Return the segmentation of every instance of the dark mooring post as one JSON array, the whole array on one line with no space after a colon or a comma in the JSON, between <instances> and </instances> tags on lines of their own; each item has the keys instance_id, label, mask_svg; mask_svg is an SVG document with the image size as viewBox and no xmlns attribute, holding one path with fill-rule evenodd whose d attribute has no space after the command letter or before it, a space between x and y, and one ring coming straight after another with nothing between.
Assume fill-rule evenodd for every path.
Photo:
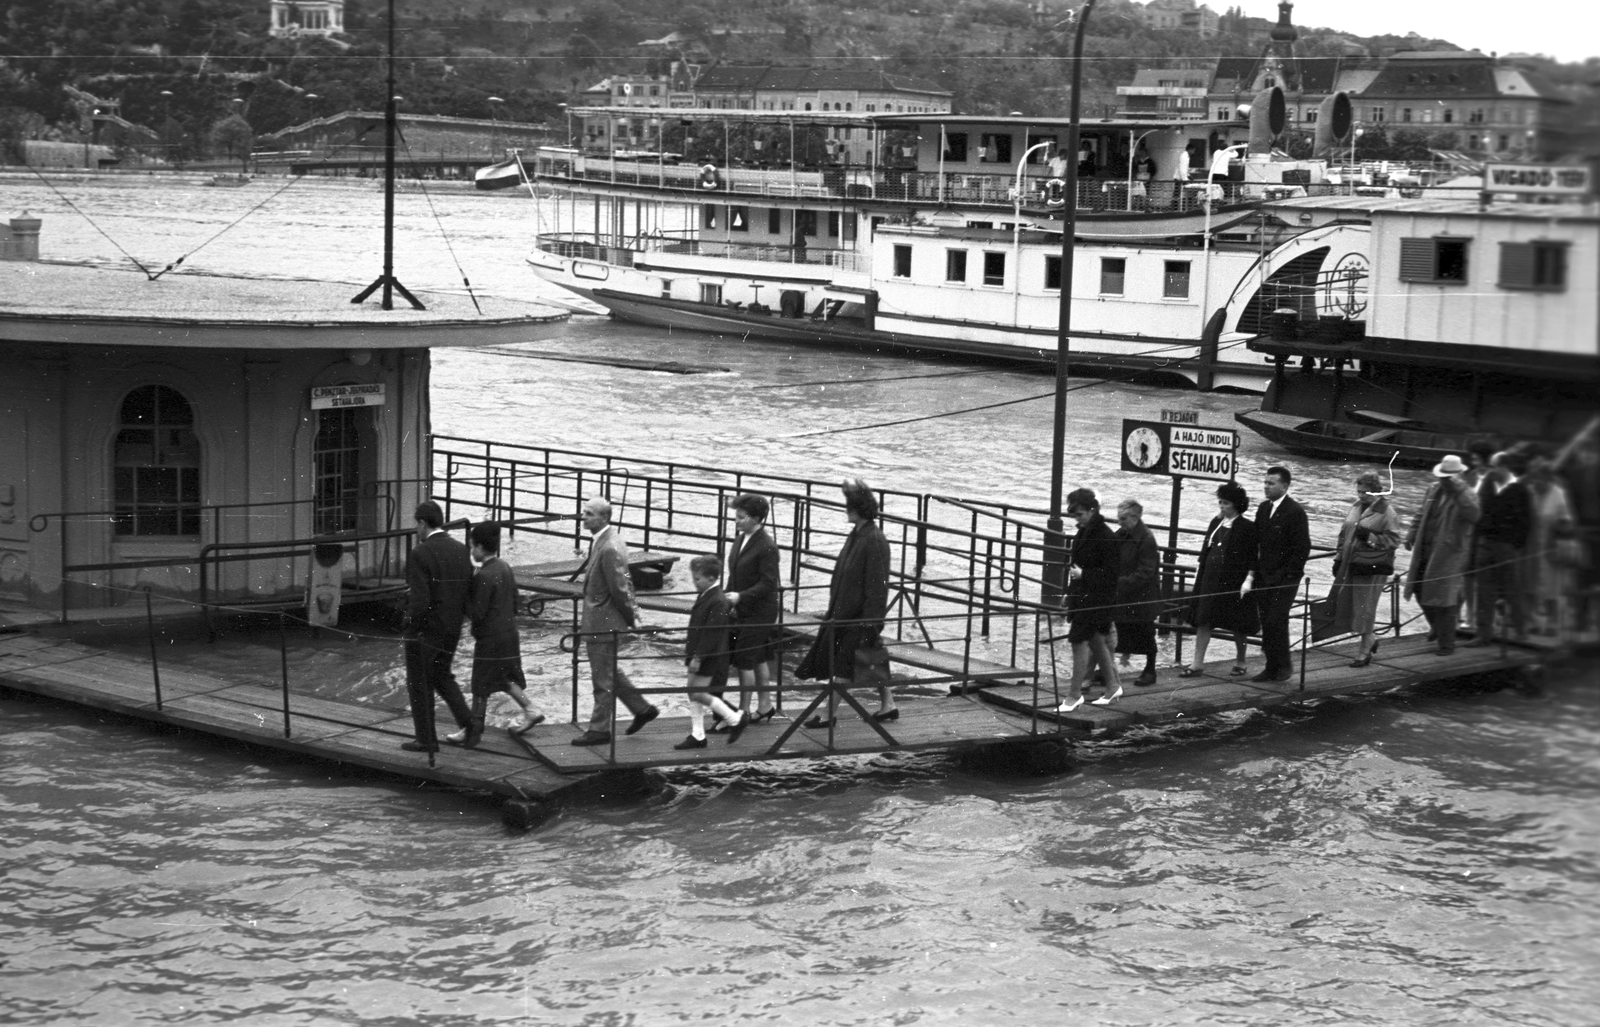
<instances>
[{"instance_id":1,"label":"dark mooring post","mask_svg":"<svg viewBox=\"0 0 1600 1027\"><path fill-rule=\"evenodd\" d=\"M392 292L397 291L417 310L426 309L393 275L393 243L396 141L397 135L397 111L395 73L395 0L388 0L387 75L387 98L385 108L386 147L385 162L384 264L381 276L350 300L356 304L364 302L376 289L382 288L381 307L386 310L393 309Z\"/></svg>"},{"instance_id":2,"label":"dark mooring post","mask_svg":"<svg viewBox=\"0 0 1600 1027\"><path fill-rule=\"evenodd\" d=\"M1080 137L1081 70L1084 30L1095 0L1089 0L1077 11L1072 68L1069 133L1063 154L1066 158L1065 192L1067 201L1063 210L1063 231L1060 280L1050 505L1045 537L1042 599L1046 604L1059 604L1065 594L1068 576L1066 544L1063 525L1062 508L1067 400L1070 380L1069 365L1075 234L1078 200L1077 156Z\"/></svg>"}]
</instances>

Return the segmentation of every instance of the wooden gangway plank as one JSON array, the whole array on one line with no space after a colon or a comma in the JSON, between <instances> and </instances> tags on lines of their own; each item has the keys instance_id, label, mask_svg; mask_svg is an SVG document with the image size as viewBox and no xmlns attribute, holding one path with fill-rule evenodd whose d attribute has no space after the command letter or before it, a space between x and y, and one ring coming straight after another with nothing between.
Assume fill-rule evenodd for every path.
<instances>
[{"instance_id":1,"label":"wooden gangway plank","mask_svg":"<svg viewBox=\"0 0 1600 1027\"><path fill-rule=\"evenodd\" d=\"M1163 669L1156 684L1142 688L1125 682L1123 696L1106 708L1086 703L1069 713L1057 713L1055 708L1068 683L1043 679L1036 693L1030 685L1002 684L985 686L976 693L984 700L1018 715L1037 716L1078 730L1115 732L1137 725L1153 725L1233 710L1261 708L1339 695L1359 694L1424 683L1520 669L1538 662L1542 656L1530 647L1458 647L1452 655L1440 656L1424 635L1416 634L1381 640L1377 656L1367 668L1350 667L1357 649L1354 641L1308 650L1303 687L1296 653L1296 672L1285 682L1256 682L1231 675L1232 660L1207 663L1201 676L1181 679L1176 668Z\"/></svg>"}]
</instances>

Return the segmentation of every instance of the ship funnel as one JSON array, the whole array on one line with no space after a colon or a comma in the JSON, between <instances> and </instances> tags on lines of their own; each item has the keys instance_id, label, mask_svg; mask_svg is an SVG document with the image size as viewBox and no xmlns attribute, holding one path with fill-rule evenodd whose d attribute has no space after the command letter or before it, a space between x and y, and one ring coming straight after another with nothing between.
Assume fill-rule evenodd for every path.
<instances>
[{"instance_id":1,"label":"ship funnel","mask_svg":"<svg viewBox=\"0 0 1600 1027\"><path fill-rule=\"evenodd\" d=\"M1275 86L1259 92L1252 105L1250 116L1249 153L1269 153L1275 140L1283 133L1286 125L1286 109L1283 91L1280 87Z\"/></svg>"},{"instance_id":2,"label":"ship funnel","mask_svg":"<svg viewBox=\"0 0 1600 1027\"><path fill-rule=\"evenodd\" d=\"M1348 142L1353 123L1353 110L1348 94L1341 91L1328 96L1319 107L1314 137L1313 158L1324 158L1332 156L1339 147Z\"/></svg>"}]
</instances>

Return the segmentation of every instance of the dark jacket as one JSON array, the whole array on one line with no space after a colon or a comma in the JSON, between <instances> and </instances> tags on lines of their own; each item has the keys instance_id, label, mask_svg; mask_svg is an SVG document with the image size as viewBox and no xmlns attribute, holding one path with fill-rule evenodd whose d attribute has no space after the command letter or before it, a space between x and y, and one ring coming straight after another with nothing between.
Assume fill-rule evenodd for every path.
<instances>
[{"instance_id":1,"label":"dark jacket","mask_svg":"<svg viewBox=\"0 0 1600 1027\"><path fill-rule=\"evenodd\" d=\"M725 684L729 669L730 627L730 609L720 586L712 586L699 594L691 610L685 650L685 663L690 673L713 677L713 685Z\"/></svg>"},{"instance_id":2,"label":"dark jacket","mask_svg":"<svg viewBox=\"0 0 1600 1027\"><path fill-rule=\"evenodd\" d=\"M1310 553L1309 523L1304 508L1290 496L1285 496L1275 516L1270 501L1264 501L1258 506L1254 527L1258 548L1254 564L1254 588L1299 584L1304 575L1305 565Z\"/></svg>"},{"instance_id":3,"label":"dark jacket","mask_svg":"<svg viewBox=\"0 0 1600 1027\"><path fill-rule=\"evenodd\" d=\"M474 638L479 641L517 635L515 616L517 589L513 571L502 559L495 557L487 561L474 575L468 605L468 613Z\"/></svg>"},{"instance_id":4,"label":"dark jacket","mask_svg":"<svg viewBox=\"0 0 1600 1027\"><path fill-rule=\"evenodd\" d=\"M1481 513L1477 526L1477 539L1479 543L1488 542L1502 543L1520 549L1526 546L1532 523L1532 500L1526 485L1520 481L1513 482L1497 493L1492 481L1486 479L1479 484L1477 494Z\"/></svg>"},{"instance_id":5,"label":"dark jacket","mask_svg":"<svg viewBox=\"0 0 1600 1027\"><path fill-rule=\"evenodd\" d=\"M1191 619L1195 624L1201 621L1199 610L1204 603L1209 602L1209 623L1214 627L1245 635L1254 634L1260 629L1256 602L1238 592L1251 573L1259 547L1259 534L1257 526L1244 516L1235 517L1222 551L1221 568L1212 567L1211 535L1222 522L1221 516L1213 518L1207 529L1196 579L1196 589L1208 594L1204 597L1197 597ZM1208 576L1213 574L1214 578L1208 583Z\"/></svg>"},{"instance_id":6,"label":"dark jacket","mask_svg":"<svg viewBox=\"0 0 1600 1027\"><path fill-rule=\"evenodd\" d=\"M1119 547L1109 526L1097 515L1079 530L1072 542L1070 564L1081 569L1081 575L1068 586L1069 609L1074 619L1110 623L1113 615L1112 607L1115 602L1120 565Z\"/></svg>"},{"instance_id":7,"label":"dark jacket","mask_svg":"<svg viewBox=\"0 0 1600 1027\"><path fill-rule=\"evenodd\" d=\"M863 623L845 626L859 629L862 636L869 638L881 632L887 611L890 552L887 541L876 521L866 521L856 526L847 538L836 561L831 578L827 619L837 621L859 621Z\"/></svg>"},{"instance_id":8,"label":"dark jacket","mask_svg":"<svg viewBox=\"0 0 1600 1027\"><path fill-rule=\"evenodd\" d=\"M1119 528L1115 533L1119 562L1115 599L1117 607L1113 612L1113 619L1120 622L1149 622L1157 616L1160 599L1160 557L1158 545L1150 529L1141 522L1132 529Z\"/></svg>"},{"instance_id":9,"label":"dark jacket","mask_svg":"<svg viewBox=\"0 0 1600 1027\"><path fill-rule=\"evenodd\" d=\"M750 623L768 623L777 621L779 609L780 561L778 548L763 527L736 541L728 563L728 589L739 594L734 611L736 619Z\"/></svg>"},{"instance_id":10,"label":"dark jacket","mask_svg":"<svg viewBox=\"0 0 1600 1027\"><path fill-rule=\"evenodd\" d=\"M407 567L406 637L426 639L453 648L459 640L473 574L471 559L467 547L443 530L432 534L412 550Z\"/></svg>"}]
</instances>

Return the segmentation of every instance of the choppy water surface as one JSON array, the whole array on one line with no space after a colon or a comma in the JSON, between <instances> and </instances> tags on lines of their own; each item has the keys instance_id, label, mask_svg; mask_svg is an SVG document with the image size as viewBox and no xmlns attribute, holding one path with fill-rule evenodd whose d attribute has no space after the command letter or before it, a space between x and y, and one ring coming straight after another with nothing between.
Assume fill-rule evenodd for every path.
<instances>
[{"instance_id":1,"label":"choppy water surface","mask_svg":"<svg viewBox=\"0 0 1600 1027\"><path fill-rule=\"evenodd\" d=\"M1592 1024L1600 999L1600 720L1591 667L1558 675L1542 693L1460 686L1215 719L1079 748L1071 775L1020 779L931 756L741 766L674 775L656 794L582 804L534 835L507 835L490 803L29 699L0 698L0 1023L435 1023L642 1024L740 1020L777 1023L1483 1024ZM960 367L651 332L584 317L542 347L727 365L727 374L687 377L451 351L435 355L434 420L438 431L803 474L863 473L883 485L1043 504L1048 462L1048 401L872 431L798 436L1047 392L1049 378L1012 372L851 385L805 383L943 373ZM205 270L364 279L376 273L376 194L362 188L298 185L188 262ZM170 259L266 197L266 186L229 190L120 185L61 188L140 257ZM1116 384L1074 393L1068 479L1165 509L1165 492L1115 472L1116 421L1181 402L1218 424L1251 401ZM506 295L539 294L520 262L530 228L526 203L451 193L433 201L473 284ZM404 685L389 640L298 639L290 673L342 697L401 708ZM7 208L43 212L48 256L111 259L115 251L40 185L0 187ZM1318 537L1328 537L1348 498L1348 470L1296 460ZM550 630L532 630L526 644L538 702L561 713L568 682ZM226 658L276 673L276 636L220 657L199 639L179 639L174 655L200 666ZM408 286L450 286L461 277L437 245L398 268ZM403 239L423 245L434 224L416 194L402 195ZM1397 498L1413 510L1426 479L1403 473ZM1274 454L1247 435L1248 480ZM1197 495L1184 519L1202 524L1210 507Z\"/></svg>"}]
</instances>

